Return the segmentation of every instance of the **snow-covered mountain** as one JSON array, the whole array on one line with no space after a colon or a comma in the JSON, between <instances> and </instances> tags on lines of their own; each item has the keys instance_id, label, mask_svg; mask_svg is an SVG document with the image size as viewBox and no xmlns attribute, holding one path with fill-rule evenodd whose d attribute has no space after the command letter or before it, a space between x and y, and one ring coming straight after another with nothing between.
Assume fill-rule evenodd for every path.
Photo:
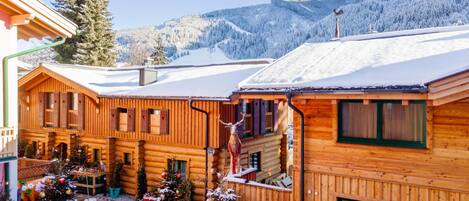
<instances>
[{"instance_id":1,"label":"snow-covered mountain","mask_svg":"<svg viewBox=\"0 0 469 201\"><path fill-rule=\"evenodd\" d=\"M333 37L335 21L332 11L335 7L344 10L345 15L341 16L341 30L343 36L367 33L371 31L378 31L378 32L469 23L469 0L321 0L299 1L271 0L273 3L240 8L220 10L197 16L188 16L169 21L159 26L119 31L117 35L119 46L120 61L125 61L129 45L136 41L144 41L149 51L151 51L154 40L153 36L161 35L167 48L167 54L173 61L185 57L184 62L191 62L190 55L194 58L201 57L209 58L206 51L200 50L215 49L216 58L220 58L220 49L227 59L246 59L264 57L277 58L285 54L306 41L327 41Z\"/></svg>"},{"instance_id":2,"label":"snow-covered mountain","mask_svg":"<svg viewBox=\"0 0 469 201\"><path fill-rule=\"evenodd\" d=\"M278 58L307 41L327 41L333 37L335 22L332 10L336 8L342 9L345 13L340 18L342 36L368 33L374 31L378 32L469 23L469 0L272 0L271 4L265 4L232 9L226 9L193 16L187 16L171 20L156 26L122 30L117 30L117 49L120 64L127 62L132 45L137 44L150 53L155 46L157 36L161 36L168 57L177 64L214 61L219 62L236 59L269 58Z\"/></svg>"}]
</instances>

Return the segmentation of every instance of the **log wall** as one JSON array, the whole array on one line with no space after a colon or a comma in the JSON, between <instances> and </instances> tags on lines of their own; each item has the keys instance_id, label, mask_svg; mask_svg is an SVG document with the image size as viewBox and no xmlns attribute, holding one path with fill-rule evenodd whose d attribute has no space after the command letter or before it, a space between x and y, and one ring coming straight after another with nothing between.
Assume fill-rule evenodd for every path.
<instances>
[{"instance_id":1,"label":"log wall","mask_svg":"<svg viewBox=\"0 0 469 201\"><path fill-rule=\"evenodd\" d=\"M305 113L305 195L308 200L335 200L339 197L362 200L468 200L469 192L469 145L468 141L469 125L469 102L465 100L434 107L427 106L427 149L417 149L351 144L337 142L337 105L335 100L296 100L295 105ZM294 140L295 151L294 158L294 195L299 199L299 135L295 135ZM299 117L295 113L295 133L299 133Z\"/></svg>"}]
</instances>

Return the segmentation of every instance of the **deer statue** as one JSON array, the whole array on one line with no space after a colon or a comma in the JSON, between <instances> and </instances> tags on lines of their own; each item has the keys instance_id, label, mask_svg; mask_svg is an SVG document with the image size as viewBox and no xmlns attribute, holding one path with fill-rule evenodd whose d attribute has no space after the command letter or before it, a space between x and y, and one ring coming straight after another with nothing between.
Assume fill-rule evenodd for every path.
<instances>
[{"instance_id":1,"label":"deer statue","mask_svg":"<svg viewBox=\"0 0 469 201\"><path fill-rule=\"evenodd\" d=\"M224 122L218 118L219 122L226 127L230 129L230 136L228 144L228 150L230 154L231 159L230 168L231 174L237 174L240 169L240 163L239 165L241 150L241 141L238 134L236 132L237 128L242 125L245 115L244 113L241 113L242 117L238 122L234 123L228 123Z\"/></svg>"}]
</instances>

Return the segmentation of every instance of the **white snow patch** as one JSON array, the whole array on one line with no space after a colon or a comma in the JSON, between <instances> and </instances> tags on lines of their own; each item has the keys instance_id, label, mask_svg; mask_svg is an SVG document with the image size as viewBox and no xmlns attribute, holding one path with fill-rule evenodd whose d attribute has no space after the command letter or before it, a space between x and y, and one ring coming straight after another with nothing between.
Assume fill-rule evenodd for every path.
<instances>
[{"instance_id":1,"label":"white snow patch","mask_svg":"<svg viewBox=\"0 0 469 201\"><path fill-rule=\"evenodd\" d=\"M232 59L228 58L220 48L216 47L214 48L201 48L193 50L183 50L183 52L188 51L190 55L183 56L171 62L170 64L175 65L194 65L207 64L208 62L213 63L221 63L233 61Z\"/></svg>"}]
</instances>

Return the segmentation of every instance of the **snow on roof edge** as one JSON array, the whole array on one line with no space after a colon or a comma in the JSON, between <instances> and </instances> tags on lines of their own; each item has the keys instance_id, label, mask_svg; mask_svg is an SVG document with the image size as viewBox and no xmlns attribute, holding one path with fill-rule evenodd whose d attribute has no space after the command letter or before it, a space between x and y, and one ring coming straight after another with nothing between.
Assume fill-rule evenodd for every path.
<instances>
[{"instance_id":1,"label":"snow on roof edge","mask_svg":"<svg viewBox=\"0 0 469 201\"><path fill-rule=\"evenodd\" d=\"M394 31L375 33L367 34L353 35L340 38L340 41L344 42L347 41L351 41L368 40L385 38L398 37L405 36L418 35L427 34L438 33L447 32L460 31L469 30L469 25L457 25L453 26L435 27L417 29L413 29Z\"/></svg>"}]
</instances>

